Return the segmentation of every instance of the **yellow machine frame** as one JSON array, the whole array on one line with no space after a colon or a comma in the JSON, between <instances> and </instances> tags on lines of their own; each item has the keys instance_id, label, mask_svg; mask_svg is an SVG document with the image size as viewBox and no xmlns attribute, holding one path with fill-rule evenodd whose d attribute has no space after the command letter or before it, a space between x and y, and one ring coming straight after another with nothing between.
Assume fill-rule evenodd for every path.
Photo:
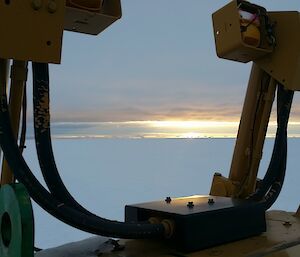
<instances>
[{"instance_id":1,"label":"yellow machine frame","mask_svg":"<svg viewBox=\"0 0 300 257\"><path fill-rule=\"evenodd\" d=\"M277 22L276 32L277 44L276 48L256 49L243 44L239 34L234 26L237 17L233 16L231 10L237 7L235 0L214 14L214 20L217 52L220 57L244 62L254 60L245 100L238 134L230 171L229 178L225 178L219 174L215 174L211 189L211 195L239 197L244 198L255 191L258 170L275 92L277 82L283 84L288 90L300 90L300 33L294 33L300 30L300 16L298 12L279 12L269 13L272 20ZM103 7L92 10L69 1L48 0L14 0L6 4L4 0L0 2L0 35L5 35L0 42L1 58L0 66L1 72L0 82L7 84L9 79L2 74L8 74L8 59L15 59L11 71L10 106L14 131L17 138L19 125L22 98L27 77L27 61L60 63L63 29L90 34L98 34L115 21L121 17L121 6L119 0L104 1ZM197 252L189 254L180 253L168 248L160 242L156 242L140 240L121 240L126 246L125 250L121 255L117 252L108 253L104 256L145 256L180 256L203 257L219 256L228 257L261 257L265 256L276 257L294 257L299 255L300 249L299 233L300 229L300 207L296 213L290 213L279 211L272 211L267 214L267 232L259 236ZM1 177L1 184L13 183L14 177L4 159ZM262 89L257 85L267 73L272 77L268 86ZM257 126L253 126L254 120L254 109L259 110L255 117ZM262 93L264 97L262 101L257 101L257 95ZM249 155L249 148L253 146L253 154ZM89 4L93 0L80 2ZM14 21L9 23L4 21Z\"/></svg>"}]
</instances>

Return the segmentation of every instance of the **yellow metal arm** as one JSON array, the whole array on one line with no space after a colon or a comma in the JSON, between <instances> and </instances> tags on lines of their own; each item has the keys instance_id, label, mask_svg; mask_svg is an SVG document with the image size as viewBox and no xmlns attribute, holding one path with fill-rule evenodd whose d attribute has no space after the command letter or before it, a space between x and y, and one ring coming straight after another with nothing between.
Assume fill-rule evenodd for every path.
<instances>
[{"instance_id":1,"label":"yellow metal arm","mask_svg":"<svg viewBox=\"0 0 300 257\"><path fill-rule=\"evenodd\" d=\"M11 124L14 135L17 141L19 131L20 117L22 106L23 97L24 89L27 79L27 62L23 61L14 61L11 70L11 84L9 98L9 104L11 119ZM3 157L2 167L1 180L1 184L8 184L14 182L14 178L13 174L8 165L5 159Z\"/></svg>"},{"instance_id":2,"label":"yellow metal arm","mask_svg":"<svg viewBox=\"0 0 300 257\"><path fill-rule=\"evenodd\" d=\"M275 94L276 86L276 81L272 78L257 65L253 64L248 87L245 99L235 147L230 171L229 180L220 176L215 176L212 187L211 192L212 195L232 196L239 197L245 197L255 191L256 179L260 161L262 157L262 151L264 143L270 115Z\"/></svg>"},{"instance_id":3,"label":"yellow metal arm","mask_svg":"<svg viewBox=\"0 0 300 257\"><path fill-rule=\"evenodd\" d=\"M246 197L255 190L258 170L267 129L276 87L276 84L282 84L287 90L300 91L300 33L300 14L297 12L268 12L263 8L259 8L258 14L263 13L263 18L258 19L256 13L251 20L246 23L252 25L256 23L256 34L251 30L247 31L248 25L245 29L245 18L242 13L249 11L248 16L257 6L253 5L247 10L249 3L245 1L233 1L228 4L213 14L214 29L217 55L222 58L240 62L254 62L249 81L235 147L230 171L229 178L222 177L219 173L214 176L210 194L222 196Z\"/></svg>"}]
</instances>

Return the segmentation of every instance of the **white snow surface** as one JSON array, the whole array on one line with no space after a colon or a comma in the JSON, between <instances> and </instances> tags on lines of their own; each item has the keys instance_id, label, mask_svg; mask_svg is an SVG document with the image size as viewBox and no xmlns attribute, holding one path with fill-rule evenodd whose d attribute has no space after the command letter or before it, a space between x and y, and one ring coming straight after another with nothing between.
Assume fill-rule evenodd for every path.
<instances>
[{"instance_id":1,"label":"white snow surface","mask_svg":"<svg viewBox=\"0 0 300 257\"><path fill-rule=\"evenodd\" d=\"M234 145L236 139L60 139L56 139L53 143L58 168L65 183L69 190L78 201L89 210L103 217L118 220L124 220L124 205L164 199L167 196L176 197L200 194L208 194L214 172L221 172L224 176L228 176ZM50 216L34 203L34 209L36 238L35 243L37 247L46 249L87 238L93 235L74 229ZM299 159L300 139L290 138L286 179L282 193L272 209L280 209L294 211L298 208L300 191L299 186L300 175L299 170ZM48 252L36 254L39 257L51 256L55 257L66 256L79 257L85 249L90 249L84 257L91 256L100 239L96 237L89 241L84 241L78 244L72 244L62 248L49 250L51 254L57 251L56 255L42 255ZM42 181L38 164L33 140L28 140L25 154L26 160L37 177ZM261 164L259 177L263 177L269 162L274 139L267 139L264 150L264 157ZM62 252L63 248L73 252L66 255Z\"/></svg>"},{"instance_id":2,"label":"white snow surface","mask_svg":"<svg viewBox=\"0 0 300 257\"><path fill-rule=\"evenodd\" d=\"M58 247L52 248L39 252L35 254L35 257L71 257L69 256L76 257L98 257L99 250L100 246L104 244L107 240L107 238L103 237L92 237L87 239L80 241L72 243L69 243Z\"/></svg>"}]
</instances>

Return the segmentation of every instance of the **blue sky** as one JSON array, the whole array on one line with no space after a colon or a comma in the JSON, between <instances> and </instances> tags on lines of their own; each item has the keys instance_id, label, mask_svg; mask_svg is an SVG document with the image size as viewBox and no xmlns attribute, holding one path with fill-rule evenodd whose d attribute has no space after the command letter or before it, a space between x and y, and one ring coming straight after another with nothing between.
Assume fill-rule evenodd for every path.
<instances>
[{"instance_id":1,"label":"blue sky","mask_svg":"<svg viewBox=\"0 0 300 257\"><path fill-rule=\"evenodd\" d=\"M122 3L123 17L97 37L80 34L65 32L61 65L51 65L51 95L52 117L54 121L118 121L165 120L171 119L192 120L205 120L209 119L238 121L239 119L251 65L222 60L216 57L211 20L211 14L230 1L194 0L183 1L175 0L154 1L136 0L124 0ZM253 1L271 10L300 10L300 1L296 0L285 1L279 0L271 1ZM296 97L294 109L298 109Z\"/></svg>"}]
</instances>

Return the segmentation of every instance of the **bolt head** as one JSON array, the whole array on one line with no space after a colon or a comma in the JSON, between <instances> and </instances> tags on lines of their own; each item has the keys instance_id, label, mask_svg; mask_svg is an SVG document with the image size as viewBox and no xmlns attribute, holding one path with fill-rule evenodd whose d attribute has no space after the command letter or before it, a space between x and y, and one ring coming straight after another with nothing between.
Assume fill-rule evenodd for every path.
<instances>
[{"instance_id":1,"label":"bolt head","mask_svg":"<svg viewBox=\"0 0 300 257\"><path fill-rule=\"evenodd\" d=\"M48 6L47 8L49 13L55 13L57 11L58 7L57 3L55 2L57 1L51 0L48 2Z\"/></svg>"},{"instance_id":2,"label":"bolt head","mask_svg":"<svg viewBox=\"0 0 300 257\"><path fill-rule=\"evenodd\" d=\"M32 0L31 3L31 5L34 10L38 10L42 8L43 2L42 4L42 0Z\"/></svg>"},{"instance_id":3,"label":"bolt head","mask_svg":"<svg viewBox=\"0 0 300 257\"><path fill-rule=\"evenodd\" d=\"M217 172L215 172L214 175L215 176L221 177L223 175L221 173Z\"/></svg>"},{"instance_id":4,"label":"bolt head","mask_svg":"<svg viewBox=\"0 0 300 257\"><path fill-rule=\"evenodd\" d=\"M283 222L283 224L285 227L289 227L293 224L292 223L288 221L284 221L286 222Z\"/></svg>"},{"instance_id":5,"label":"bolt head","mask_svg":"<svg viewBox=\"0 0 300 257\"><path fill-rule=\"evenodd\" d=\"M194 203L191 201L192 202L188 202L187 207L189 208L193 208L194 207Z\"/></svg>"},{"instance_id":6,"label":"bolt head","mask_svg":"<svg viewBox=\"0 0 300 257\"><path fill-rule=\"evenodd\" d=\"M171 197L166 197L165 200L166 203L171 203L172 200Z\"/></svg>"},{"instance_id":7,"label":"bolt head","mask_svg":"<svg viewBox=\"0 0 300 257\"><path fill-rule=\"evenodd\" d=\"M214 199L210 198L208 200L208 204L212 205L213 204L215 203Z\"/></svg>"}]
</instances>

